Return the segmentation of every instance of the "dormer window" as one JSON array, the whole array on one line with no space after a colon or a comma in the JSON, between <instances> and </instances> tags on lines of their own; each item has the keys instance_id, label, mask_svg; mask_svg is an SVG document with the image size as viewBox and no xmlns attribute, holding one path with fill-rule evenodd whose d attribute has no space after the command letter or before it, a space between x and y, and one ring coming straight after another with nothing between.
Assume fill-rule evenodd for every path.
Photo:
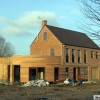
<instances>
[{"instance_id":1,"label":"dormer window","mask_svg":"<svg viewBox=\"0 0 100 100\"><path fill-rule=\"evenodd\" d=\"M47 40L47 33L46 31L43 35L43 40Z\"/></svg>"}]
</instances>

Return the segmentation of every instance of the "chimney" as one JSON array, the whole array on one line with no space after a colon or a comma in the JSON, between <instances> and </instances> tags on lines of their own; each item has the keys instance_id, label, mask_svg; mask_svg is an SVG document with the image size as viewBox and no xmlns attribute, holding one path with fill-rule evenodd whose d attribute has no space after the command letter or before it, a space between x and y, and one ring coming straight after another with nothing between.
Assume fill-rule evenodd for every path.
<instances>
[{"instance_id":1,"label":"chimney","mask_svg":"<svg viewBox=\"0 0 100 100\"><path fill-rule=\"evenodd\" d=\"M43 20L42 23L42 29L46 24L47 26L47 21L45 20Z\"/></svg>"}]
</instances>

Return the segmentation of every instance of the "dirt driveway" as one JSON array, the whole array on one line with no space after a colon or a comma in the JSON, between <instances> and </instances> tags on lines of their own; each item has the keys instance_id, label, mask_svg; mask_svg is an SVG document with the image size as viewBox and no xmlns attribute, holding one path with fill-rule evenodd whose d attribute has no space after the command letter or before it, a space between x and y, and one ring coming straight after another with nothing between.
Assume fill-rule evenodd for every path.
<instances>
[{"instance_id":1,"label":"dirt driveway","mask_svg":"<svg viewBox=\"0 0 100 100\"><path fill-rule=\"evenodd\" d=\"M97 83L93 84L83 84L79 86L75 86L59 85L55 85L44 87L29 87L13 86L0 86L0 100L93 100L93 95L100 95L100 84L96 84Z\"/></svg>"}]
</instances>

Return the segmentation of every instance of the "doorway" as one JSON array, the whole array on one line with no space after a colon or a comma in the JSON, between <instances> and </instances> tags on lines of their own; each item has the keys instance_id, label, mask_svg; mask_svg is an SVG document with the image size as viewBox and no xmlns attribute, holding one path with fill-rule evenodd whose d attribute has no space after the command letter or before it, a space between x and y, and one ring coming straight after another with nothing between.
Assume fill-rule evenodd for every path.
<instances>
[{"instance_id":1,"label":"doorway","mask_svg":"<svg viewBox=\"0 0 100 100\"><path fill-rule=\"evenodd\" d=\"M36 80L36 69L29 69L29 81L32 80Z\"/></svg>"},{"instance_id":2,"label":"doorway","mask_svg":"<svg viewBox=\"0 0 100 100\"><path fill-rule=\"evenodd\" d=\"M68 66L66 69L66 74L65 72L66 76L66 80L69 76L68 73Z\"/></svg>"},{"instance_id":3,"label":"doorway","mask_svg":"<svg viewBox=\"0 0 100 100\"><path fill-rule=\"evenodd\" d=\"M38 79L45 79L44 76L45 76L44 73L44 68L38 68Z\"/></svg>"},{"instance_id":4,"label":"doorway","mask_svg":"<svg viewBox=\"0 0 100 100\"><path fill-rule=\"evenodd\" d=\"M59 68L54 68L54 81L58 80L59 78Z\"/></svg>"},{"instance_id":5,"label":"doorway","mask_svg":"<svg viewBox=\"0 0 100 100\"><path fill-rule=\"evenodd\" d=\"M73 68L73 79L77 80L76 79L76 68Z\"/></svg>"},{"instance_id":6,"label":"doorway","mask_svg":"<svg viewBox=\"0 0 100 100\"><path fill-rule=\"evenodd\" d=\"M91 71L92 76L91 74L91 76L92 80L97 79L98 79L98 68L92 68Z\"/></svg>"},{"instance_id":7,"label":"doorway","mask_svg":"<svg viewBox=\"0 0 100 100\"><path fill-rule=\"evenodd\" d=\"M14 65L14 82L20 82L20 65ZM10 70L10 69L9 68L9 70Z\"/></svg>"}]
</instances>

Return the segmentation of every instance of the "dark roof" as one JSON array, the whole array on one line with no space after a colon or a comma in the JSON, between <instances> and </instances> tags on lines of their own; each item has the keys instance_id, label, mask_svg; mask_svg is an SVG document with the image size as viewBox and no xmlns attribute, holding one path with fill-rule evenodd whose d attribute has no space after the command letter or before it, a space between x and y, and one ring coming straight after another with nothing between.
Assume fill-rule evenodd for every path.
<instances>
[{"instance_id":1,"label":"dark roof","mask_svg":"<svg viewBox=\"0 0 100 100\"><path fill-rule=\"evenodd\" d=\"M55 35L62 44L74 46L82 47L96 49L100 49L99 46L94 43L86 34L74 31L65 29L52 26L48 25L46 25L49 30Z\"/></svg>"}]
</instances>

